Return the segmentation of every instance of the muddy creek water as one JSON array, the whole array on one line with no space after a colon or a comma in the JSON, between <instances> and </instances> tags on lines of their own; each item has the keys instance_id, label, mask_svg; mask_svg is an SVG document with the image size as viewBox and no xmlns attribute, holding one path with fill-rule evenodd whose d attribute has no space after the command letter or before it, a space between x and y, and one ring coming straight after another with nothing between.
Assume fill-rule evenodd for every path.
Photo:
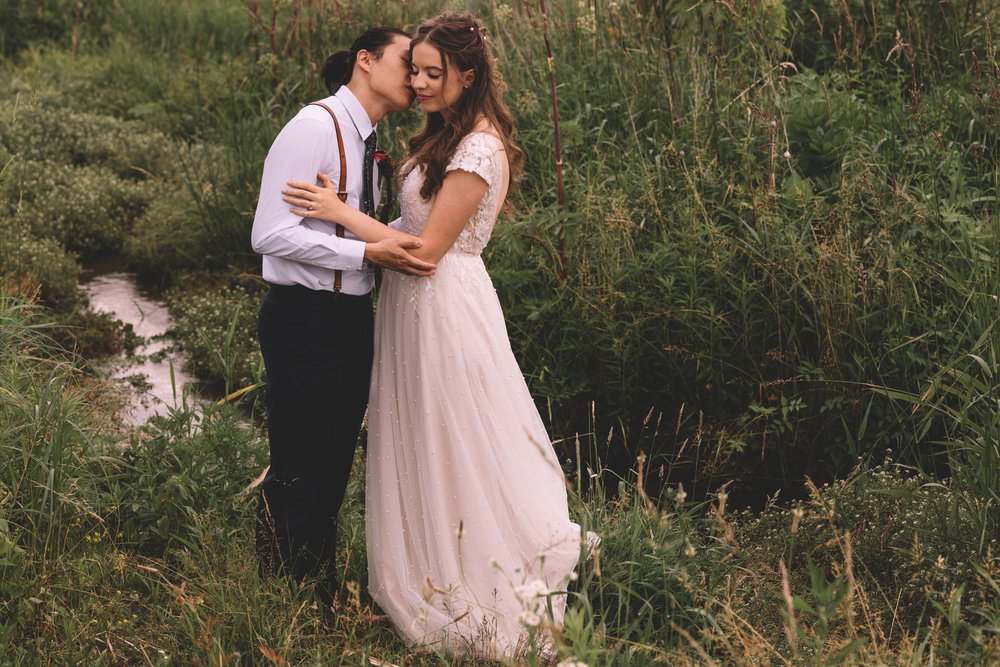
<instances>
[{"instance_id":1,"label":"muddy creek water","mask_svg":"<svg viewBox=\"0 0 1000 667\"><path fill-rule=\"evenodd\" d=\"M123 356L107 363L103 370L108 377L119 382L130 391L133 398L123 417L129 424L140 425L155 414L163 414L171 407L180 405L185 387L192 380L183 370L184 357L170 349L170 343L164 337L172 321L165 304L140 289L132 274L121 272L99 274L81 286L89 297L92 311L107 313L133 327L135 333L144 338L144 344L138 347L133 356Z\"/></svg>"}]
</instances>

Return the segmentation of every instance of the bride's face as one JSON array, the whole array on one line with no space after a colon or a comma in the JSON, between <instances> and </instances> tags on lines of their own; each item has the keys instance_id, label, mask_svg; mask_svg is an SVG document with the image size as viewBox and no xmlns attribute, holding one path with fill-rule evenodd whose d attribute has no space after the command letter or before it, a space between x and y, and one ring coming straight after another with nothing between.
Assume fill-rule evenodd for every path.
<instances>
[{"instance_id":1,"label":"bride's face","mask_svg":"<svg viewBox=\"0 0 1000 667\"><path fill-rule=\"evenodd\" d=\"M421 109L426 113L439 112L456 104L463 93L466 85L472 80L473 70L458 72L449 58L447 73L442 54L436 47L425 41L416 45L412 50L411 73L411 85Z\"/></svg>"}]
</instances>

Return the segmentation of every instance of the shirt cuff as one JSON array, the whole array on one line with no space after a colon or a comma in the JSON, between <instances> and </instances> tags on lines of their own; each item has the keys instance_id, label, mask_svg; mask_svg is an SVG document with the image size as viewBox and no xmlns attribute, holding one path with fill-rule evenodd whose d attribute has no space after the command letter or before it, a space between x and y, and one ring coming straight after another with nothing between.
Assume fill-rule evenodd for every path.
<instances>
[{"instance_id":1,"label":"shirt cuff","mask_svg":"<svg viewBox=\"0 0 1000 667\"><path fill-rule=\"evenodd\" d=\"M366 245L365 241L341 238L339 246L339 253L344 263L347 270L358 269L362 269L364 262L364 256Z\"/></svg>"}]
</instances>

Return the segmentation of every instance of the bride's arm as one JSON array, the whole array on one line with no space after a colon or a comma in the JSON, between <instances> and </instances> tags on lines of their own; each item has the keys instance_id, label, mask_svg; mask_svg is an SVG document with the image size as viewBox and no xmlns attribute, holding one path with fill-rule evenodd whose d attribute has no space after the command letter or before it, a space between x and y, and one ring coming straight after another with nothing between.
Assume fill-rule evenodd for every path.
<instances>
[{"instance_id":1,"label":"bride's arm","mask_svg":"<svg viewBox=\"0 0 1000 667\"><path fill-rule=\"evenodd\" d=\"M318 186L310 183L291 181L282 192L284 201L292 205L291 212L304 218L311 218L342 225L362 241L373 243L389 238L404 240L412 240L416 237L391 228L368 216L339 199L331 181L326 175L321 172L316 174L322 185Z\"/></svg>"},{"instance_id":2,"label":"bride's arm","mask_svg":"<svg viewBox=\"0 0 1000 667\"><path fill-rule=\"evenodd\" d=\"M420 237L423 242L421 246L410 251L415 258L436 264L452 246L486 194L488 187L487 183L480 175L461 169L455 169L448 172L436 197L426 226ZM388 237L410 239L415 238L386 226L340 200L326 174L317 174L323 186L293 181L283 192L284 200L293 205L292 212L296 215L342 224L361 240L375 242Z\"/></svg>"},{"instance_id":3,"label":"bride's arm","mask_svg":"<svg viewBox=\"0 0 1000 667\"><path fill-rule=\"evenodd\" d=\"M456 241L461 232L475 212L478 205L487 192L488 184L480 175L460 169L448 171L435 198L428 222L420 237L423 241L422 246L411 251L415 257L436 264Z\"/></svg>"},{"instance_id":4,"label":"bride's arm","mask_svg":"<svg viewBox=\"0 0 1000 667\"><path fill-rule=\"evenodd\" d=\"M339 199L329 179L325 174L319 173L318 177L323 186L293 181L282 191L284 201L292 205L291 212L295 215L340 223L365 243L364 261L410 275L421 276L432 276L436 266L413 254L414 250L422 245L422 239L389 227L365 215Z\"/></svg>"}]
</instances>

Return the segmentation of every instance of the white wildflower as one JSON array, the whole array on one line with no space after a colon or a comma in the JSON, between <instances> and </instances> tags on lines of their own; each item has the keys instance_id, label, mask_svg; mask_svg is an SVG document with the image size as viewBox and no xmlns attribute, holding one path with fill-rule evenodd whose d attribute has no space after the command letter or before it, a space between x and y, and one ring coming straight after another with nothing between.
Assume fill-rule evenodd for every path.
<instances>
[{"instance_id":1,"label":"white wildflower","mask_svg":"<svg viewBox=\"0 0 1000 667\"><path fill-rule=\"evenodd\" d=\"M517 586L514 590L515 594L522 604L535 603L538 598L543 598L549 594L549 592L544 582L538 579L531 582Z\"/></svg>"},{"instance_id":2,"label":"white wildflower","mask_svg":"<svg viewBox=\"0 0 1000 667\"><path fill-rule=\"evenodd\" d=\"M541 617L540 614L532 610L523 610L518 616L518 621L523 625L529 627L534 627L539 625L541 621Z\"/></svg>"},{"instance_id":3,"label":"white wildflower","mask_svg":"<svg viewBox=\"0 0 1000 667\"><path fill-rule=\"evenodd\" d=\"M513 9L511 5L506 3L501 3L496 8L494 15L497 23L505 23L513 17Z\"/></svg>"},{"instance_id":4,"label":"white wildflower","mask_svg":"<svg viewBox=\"0 0 1000 667\"><path fill-rule=\"evenodd\" d=\"M588 7L586 2L580 0L579 5L581 12L577 19L577 25L581 32L590 35L596 34L596 13L594 9Z\"/></svg>"}]
</instances>

